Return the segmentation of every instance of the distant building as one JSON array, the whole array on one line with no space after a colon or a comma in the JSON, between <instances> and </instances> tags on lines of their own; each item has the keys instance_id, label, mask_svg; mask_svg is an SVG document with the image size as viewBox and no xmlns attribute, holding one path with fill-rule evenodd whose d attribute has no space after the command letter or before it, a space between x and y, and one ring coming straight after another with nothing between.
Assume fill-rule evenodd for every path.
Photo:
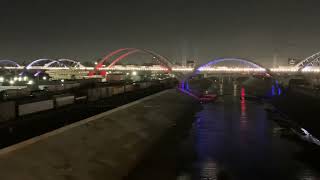
<instances>
[{"instance_id":1,"label":"distant building","mask_svg":"<svg viewBox=\"0 0 320 180\"><path fill-rule=\"evenodd\" d=\"M195 67L195 61L189 60L186 62L186 66L189 67Z\"/></svg>"},{"instance_id":2,"label":"distant building","mask_svg":"<svg viewBox=\"0 0 320 180\"><path fill-rule=\"evenodd\" d=\"M152 62L148 62L146 63L142 63L142 66L150 66L159 65L156 63Z\"/></svg>"},{"instance_id":3,"label":"distant building","mask_svg":"<svg viewBox=\"0 0 320 180\"><path fill-rule=\"evenodd\" d=\"M289 58L288 61L288 65L291 66L295 66L300 60L293 58Z\"/></svg>"}]
</instances>

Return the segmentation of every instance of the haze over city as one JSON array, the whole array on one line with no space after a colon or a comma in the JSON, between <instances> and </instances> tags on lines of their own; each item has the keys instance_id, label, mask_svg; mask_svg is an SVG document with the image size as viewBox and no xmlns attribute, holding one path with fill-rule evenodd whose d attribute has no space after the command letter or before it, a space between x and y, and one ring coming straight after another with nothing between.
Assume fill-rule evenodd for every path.
<instances>
[{"instance_id":1,"label":"haze over city","mask_svg":"<svg viewBox=\"0 0 320 180\"><path fill-rule=\"evenodd\" d=\"M28 61L43 57L54 58L66 57L82 61L95 60L120 47L134 47L151 49L179 62L183 60L198 60L200 64L217 57L240 57L252 59L271 67L274 56L276 56L279 64L286 64L289 57L302 59L311 54L317 52L318 38L320 27L317 22L319 13L318 9L320 2L315 0L303 1L299 0L265 1L255 1L251 0L239 1L186 1L178 0L170 1L166 0L158 1L90 1L85 2L79 1L62 1L36 0L32 1L2 0L0 8L0 24L1 28L0 39L0 58L15 60L19 62Z\"/></svg>"}]
</instances>

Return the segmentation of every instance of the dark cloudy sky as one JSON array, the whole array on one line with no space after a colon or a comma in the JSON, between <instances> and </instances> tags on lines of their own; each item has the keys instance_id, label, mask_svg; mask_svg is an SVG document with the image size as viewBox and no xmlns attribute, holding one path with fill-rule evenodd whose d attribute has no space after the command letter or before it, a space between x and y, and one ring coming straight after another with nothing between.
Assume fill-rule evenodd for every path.
<instances>
[{"instance_id":1,"label":"dark cloudy sky","mask_svg":"<svg viewBox=\"0 0 320 180\"><path fill-rule=\"evenodd\" d=\"M110 0L100 1L44 0L0 0L0 59L9 59L23 61L44 57L57 58L61 57L78 59L83 61L96 59L115 49L122 47L134 47L151 49L159 53L178 61L185 57L189 59L196 58L201 62L205 62L213 58L226 56L250 58L264 64L271 64L274 54L278 54L278 59L285 63L288 57L302 58L320 50L319 42L320 28L319 20L320 20L319 0L223 0L219 1L213 0L208 1L198 0L191 1L175 0L144 0L116 1Z\"/></svg>"}]
</instances>

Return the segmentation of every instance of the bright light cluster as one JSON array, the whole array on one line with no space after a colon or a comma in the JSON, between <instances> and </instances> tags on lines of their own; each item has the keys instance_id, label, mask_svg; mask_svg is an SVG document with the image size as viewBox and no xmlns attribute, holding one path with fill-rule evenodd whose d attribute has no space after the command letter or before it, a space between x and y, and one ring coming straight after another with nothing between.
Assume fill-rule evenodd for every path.
<instances>
[{"instance_id":1,"label":"bright light cluster","mask_svg":"<svg viewBox=\"0 0 320 180\"><path fill-rule=\"evenodd\" d=\"M279 68L271 68L270 70L273 72L281 72L279 73L284 72L282 73L298 72L299 70L299 68L295 67L283 67ZM300 71L302 72L307 73L320 73L320 68L318 67L312 67L308 66L304 68Z\"/></svg>"},{"instance_id":2,"label":"bright light cluster","mask_svg":"<svg viewBox=\"0 0 320 180\"><path fill-rule=\"evenodd\" d=\"M96 68L92 67L77 67L79 68L74 68L74 69L87 70L94 70Z\"/></svg>"},{"instance_id":3,"label":"bright light cluster","mask_svg":"<svg viewBox=\"0 0 320 180\"><path fill-rule=\"evenodd\" d=\"M15 77L8 79L3 78L5 77L0 76L0 81L1 83L5 82L9 82L10 85L13 85L17 82L24 82L28 81L28 82L27 83L28 85L31 81L32 81L32 83L33 85L33 81L31 80L29 81L28 80L28 77L26 76L22 76L16 77L15 75Z\"/></svg>"},{"instance_id":4,"label":"bright light cluster","mask_svg":"<svg viewBox=\"0 0 320 180\"><path fill-rule=\"evenodd\" d=\"M320 73L320 68L318 67L312 67L309 66L305 67L303 70L302 68L302 72L311 73Z\"/></svg>"},{"instance_id":5,"label":"bright light cluster","mask_svg":"<svg viewBox=\"0 0 320 180\"><path fill-rule=\"evenodd\" d=\"M182 67L173 67L172 69L173 71L186 72L191 72L195 69L194 68L181 66Z\"/></svg>"},{"instance_id":6,"label":"bright light cluster","mask_svg":"<svg viewBox=\"0 0 320 180\"><path fill-rule=\"evenodd\" d=\"M117 65L112 67L99 68L99 70L109 70L126 71L168 71L168 69L160 66L127 66L129 67L125 66L121 66Z\"/></svg>"},{"instance_id":7,"label":"bright light cluster","mask_svg":"<svg viewBox=\"0 0 320 180\"><path fill-rule=\"evenodd\" d=\"M12 67L6 66L2 68L7 69L23 69L25 67L21 66L17 67Z\"/></svg>"},{"instance_id":8,"label":"bright light cluster","mask_svg":"<svg viewBox=\"0 0 320 180\"><path fill-rule=\"evenodd\" d=\"M87 70L94 70L94 67L71 67L73 68L67 67L54 67L38 66L31 66L33 67L29 67L26 69L31 70L61 70L72 69ZM6 69L10 69L8 70L15 69L22 69L26 68L23 66L15 67L6 67L6 66L2 68Z\"/></svg>"},{"instance_id":9,"label":"bright light cluster","mask_svg":"<svg viewBox=\"0 0 320 180\"><path fill-rule=\"evenodd\" d=\"M299 69L295 67L280 67L278 68L271 68L270 71L273 72L297 72Z\"/></svg>"},{"instance_id":10,"label":"bright light cluster","mask_svg":"<svg viewBox=\"0 0 320 180\"><path fill-rule=\"evenodd\" d=\"M168 71L168 68L160 66L138 66L130 65L128 66L116 65L112 67L102 67L97 70L116 71ZM228 72L233 73L240 72L264 72L267 70L263 68L252 68L230 67L201 67L200 66L199 71L204 72ZM300 68L296 67L291 67L287 66L289 67L285 67L271 68L270 70L271 72L282 73L291 73L298 72ZM31 66L33 67L29 67L29 69L34 70L68 70L71 68L67 67L55 67L35 66ZM174 66L173 68L172 66L172 71L179 72L190 72L194 71L194 68L185 66ZM318 67L314 67L308 66L301 70L301 72L308 73L320 73L320 68ZM96 68L92 67L87 67L84 66L80 67L74 67L71 69L76 70L93 70ZM5 69L24 69L24 65L19 67L2 67Z\"/></svg>"},{"instance_id":11,"label":"bright light cluster","mask_svg":"<svg viewBox=\"0 0 320 180\"><path fill-rule=\"evenodd\" d=\"M42 70L56 70L67 69L71 69L68 67L54 67L40 66L31 66L33 67L28 67L27 69Z\"/></svg>"}]
</instances>

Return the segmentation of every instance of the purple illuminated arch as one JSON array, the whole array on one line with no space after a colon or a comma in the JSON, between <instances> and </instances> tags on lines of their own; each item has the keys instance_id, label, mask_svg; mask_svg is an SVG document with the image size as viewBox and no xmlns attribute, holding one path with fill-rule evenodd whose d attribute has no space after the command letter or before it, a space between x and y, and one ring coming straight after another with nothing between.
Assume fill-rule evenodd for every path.
<instances>
[{"instance_id":1,"label":"purple illuminated arch","mask_svg":"<svg viewBox=\"0 0 320 180\"><path fill-rule=\"evenodd\" d=\"M195 68L193 72L190 74L184 77L180 82L179 88L183 89L188 91L189 89L188 80L196 75L200 72L201 68L204 68L210 66L216 65L222 62L239 62L243 64L245 64L253 68L262 69L264 69L266 74L269 74L270 76L270 70L266 68L265 68L261 65L259 65L259 64L247 59L235 58L219 58L210 61Z\"/></svg>"},{"instance_id":2,"label":"purple illuminated arch","mask_svg":"<svg viewBox=\"0 0 320 180\"><path fill-rule=\"evenodd\" d=\"M30 69L33 65L38 64L36 63L48 62L50 63L56 61L51 59L47 59L43 58L45 59L38 59L33 61L26 66L26 69Z\"/></svg>"},{"instance_id":3,"label":"purple illuminated arch","mask_svg":"<svg viewBox=\"0 0 320 180\"><path fill-rule=\"evenodd\" d=\"M57 60L54 60L46 64L44 67L50 67L55 64L56 64L66 67L71 67L69 68L74 67L84 67L80 62L69 59L61 59ZM73 66L70 66L66 64L66 62L70 62L74 64Z\"/></svg>"},{"instance_id":4,"label":"purple illuminated arch","mask_svg":"<svg viewBox=\"0 0 320 180\"><path fill-rule=\"evenodd\" d=\"M40 66L46 67L50 67L49 66L55 63L60 63L59 61L51 59L38 59L33 61L25 67L27 68L25 69L29 69L33 66L38 63L46 63Z\"/></svg>"},{"instance_id":5,"label":"purple illuminated arch","mask_svg":"<svg viewBox=\"0 0 320 180\"><path fill-rule=\"evenodd\" d=\"M215 65L222 62L239 62L250 66L254 68L264 69L267 70L267 69L260 65L250 60L238 58L218 58L220 59L215 59L211 61L208 62L208 63L201 65L196 68L195 68L194 72L197 72L202 68L210 66Z\"/></svg>"}]
</instances>

